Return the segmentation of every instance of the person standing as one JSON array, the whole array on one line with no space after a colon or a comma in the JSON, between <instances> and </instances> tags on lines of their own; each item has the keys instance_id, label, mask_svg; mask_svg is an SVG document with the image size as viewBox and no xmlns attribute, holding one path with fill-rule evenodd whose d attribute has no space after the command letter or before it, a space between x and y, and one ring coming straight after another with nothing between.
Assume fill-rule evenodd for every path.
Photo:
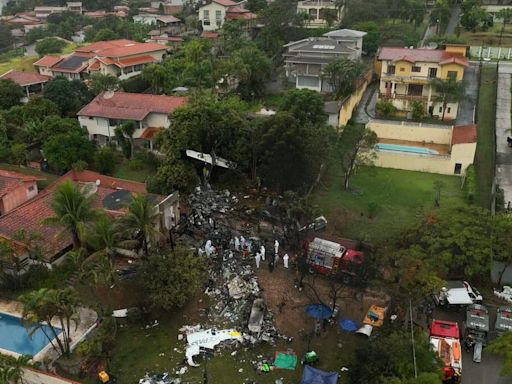
<instances>
[{"instance_id":1,"label":"person standing","mask_svg":"<svg viewBox=\"0 0 512 384\"><path fill-rule=\"evenodd\" d=\"M255 256L256 266L257 269L259 269L261 260L261 255L258 251Z\"/></svg>"},{"instance_id":2,"label":"person standing","mask_svg":"<svg viewBox=\"0 0 512 384\"><path fill-rule=\"evenodd\" d=\"M289 255L286 253L283 257L284 268L288 268L287 269L289 268L288 262L289 264Z\"/></svg>"},{"instance_id":3,"label":"person standing","mask_svg":"<svg viewBox=\"0 0 512 384\"><path fill-rule=\"evenodd\" d=\"M240 241L241 251L244 251L245 250L246 242L245 238L242 236L240 236Z\"/></svg>"},{"instance_id":4,"label":"person standing","mask_svg":"<svg viewBox=\"0 0 512 384\"><path fill-rule=\"evenodd\" d=\"M240 241L238 237L236 236L235 235L234 242L234 246L236 251L240 251Z\"/></svg>"},{"instance_id":5,"label":"person standing","mask_svg":"<svg viewBox=\"0 0 512 384\"><path fill-rule=\"evenodd\" d=\"M266 250L264 245L261 245L260 250L262 260L265 261L265 256Z\"/></svg>"},{"instance_id":6,"label":"person standing","mask_svg":"<svg viewBox=\"0 0 512 384\"><path fill-rule=\"evenodd\" d=\"M279 243L277 239L276 239L274 243L274 248L276 256L278 255L279 247Z\"/></svg>"}]
</instances>

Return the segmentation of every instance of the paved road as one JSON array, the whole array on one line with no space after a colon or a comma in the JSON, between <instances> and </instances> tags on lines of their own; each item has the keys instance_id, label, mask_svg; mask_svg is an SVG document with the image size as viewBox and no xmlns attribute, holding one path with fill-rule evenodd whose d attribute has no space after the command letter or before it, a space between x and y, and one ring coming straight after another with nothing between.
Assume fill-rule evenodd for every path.
<instances>
[{"instance_id":1,"label":"paved road","mask_svg":"<svg viewBox=\"0 0 512 384\"><path fill-rule=\"evenodd\" d=\"M370 119L375 117L375 106L377 99L377 91L378 83L376 84L370 84L366 90L357 108L353 118L355 122L363 124L367 124Z\"/></svg>"},{"instance_id":2,"label":"paved road","mask_svg":"<svg viewBox=\"0 0 512 384\"><path fill-rule=\"evenodd\" d=\"M497 182L504 191L505 208L512 203L512 150L507 143L507 137L512 136L511 130L511 84L512 64L508 63L500 63L498 72L498 76L496 108L496 172Z\"/></svg>"},{"instance_id":3,"label":"paved road","mask_svg":"<svg viewBox=\"0 0 512 384\"><path fill-rule=\"evenodd\" d=\"M461 11L459 6L457 4L452 10L451 16L446 29L445 34L453 34L455 33L455 29L459 21L459 19Z\"/></svg>"},{"instance_id":4,"label":"paved road","mask_svg":"<svg viewBox=\"0 0 512 384\"><path fill-rule=\"evenodd\" d=\"M466 98L459 103L459 108L457 113L456 124L459 125L465 125L474 123L474 114L477 100L478 92L478 74L479 68L478 63L470 63L470 65L465 71L464 76L464 80L466 84Z\"/></svg>"},{"instance_id":5,"label":"paved road","mask_svg":"<svg viewBox=\"0 0 512 384\"><path fill-rule=\"evenodd\" d=\"M512 377L504 377L500 376L500 372L503 362L502 358L489 352L484 348L481 364L472 362L472 353L463 352L462 361L462 384L510 384L512 381ZM461 325L465 315L462 311L450 310L444 310L436 308L434 319L456 321ZM495 309L487 305L490 310L490 319L491 329L493 329L496 316Z\"/></svg>"}]
</instances>

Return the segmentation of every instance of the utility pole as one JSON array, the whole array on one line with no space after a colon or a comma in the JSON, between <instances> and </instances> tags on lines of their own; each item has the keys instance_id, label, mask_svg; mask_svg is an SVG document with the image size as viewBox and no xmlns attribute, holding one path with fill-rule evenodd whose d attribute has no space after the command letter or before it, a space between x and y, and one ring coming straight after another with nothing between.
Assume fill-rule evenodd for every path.
<instances>
[{"instance_id":1,"label":"utility pole","mask_svg":"<svg viewBox=\"0 0 512 384\"><path fill-rule=\"evenodd\" d=\"M413 326L412 307L412 302L410 298L409 302L410 310L410 320L411 336L412 348L413 356L414 370L415 378L417 378L417 367L415 349L415 344Z\"/></svg>"}]
</instances>

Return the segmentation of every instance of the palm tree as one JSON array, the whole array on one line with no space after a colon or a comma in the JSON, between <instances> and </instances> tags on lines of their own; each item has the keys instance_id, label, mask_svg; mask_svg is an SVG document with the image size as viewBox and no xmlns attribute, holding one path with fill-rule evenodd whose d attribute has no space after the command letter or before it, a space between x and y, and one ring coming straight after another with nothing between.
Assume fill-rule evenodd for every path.
<instances>
[{"instance_id":1,"label":"palm tree","mask_svg":"<svg viewBox=\"0 0 512 384\"><path fill-rule=\"evenodd\" d=\"M78 185L70 181L66 181L57 187L51 203L51 207L55 213L55 217L50 217L44 220L43 223L62 227L63 231L68 231L72 236L74 250L82 247L82 236L85 224L90 221L96 216L96 212L92 208L92 198L86 195L80 190Z\"/></svg>"},{"instance_id":2,"label":"palm tree","mask_svg":"<svg viewBox=\"0 0 512 384\"><path fill-rule=\"evenodd\" d=\"M465 81L458 81L453 78L449 78L445 80L436 78L431 81L431 85L437 94L435 98L437 101L442 103L442 108L443 110L441 120L444 120L445 116L446 108L448 103L456 103L466 98L465 89Z\"/></svg>"},{"instance_id":3,"label":"palm tree","mask_svg":"<svg viewBox=\"0 0 512 384\"><path fill-rule=\"evenodd\" d=\"M154 227L158 222L158 218L159 214L148 200L147 196L137 195L132 198L132 200L128 206L128 213L119 219L120 228L122 228L122 232L126 234L128 238L134 238L139 241L145 257L148 258L148 253L149 243L150 243L159 239L162 234Z\"/></svg>"},{"instance_id":4,"label":"palm tree","mask_svg":"<svg viewBox=\"0 0 512 384\"><path fill-rule=\"evenodd\" d=\"M43 288L37 291L33 291L20 296L19 299L23 304L23 309L22 316L24 320L30 336L32 336L37 330L41 330L49 341L55 350L59 350L63 355L69 355L71 350L70 348L71 340L70 336L71 330L71 322L78 324L76 317L78 304L78 297L76 291L71 287L59 290ZM62 341L51 321L55 318L59 321L62 333ZM47 332L43 325L44 321L50 332ZM59 349L52 342L56 341Z\"/></svg>"},{"instance_id":5,"label":"palm tree","mask_svg":"<svg viewBox=\"0 0 512 384\"><path fill-rule=\"evenodd\" d=\"M119 128L122 134L129 139L130 143L130 159L133 158L134 148L134 142L133 135L134 133L137 128L136 123L133 121L129 121L119 126Z\"/></svg>"},{"instance_id":6,"label":"palm tree","mask_svg":"<svg viewBox=\"0 0 512 384\"><path fill-rule=\"evenodd\" d=\"M23 383L23 367L28 365L29 362L32 358L32 356L26 355L22 355L21 357L15 358L6 357L1 359L0 366L0 384L16 384Z\"/></svg>"}]
</instances>

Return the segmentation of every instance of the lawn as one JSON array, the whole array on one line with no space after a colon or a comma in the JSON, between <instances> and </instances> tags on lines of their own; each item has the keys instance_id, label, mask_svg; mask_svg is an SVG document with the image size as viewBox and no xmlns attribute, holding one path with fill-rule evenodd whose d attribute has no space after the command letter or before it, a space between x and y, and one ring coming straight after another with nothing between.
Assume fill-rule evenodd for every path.
<instances>
[{"instance_id":1,"label":"lawn","mask_svg":"<svg viewBox=\"0 0 512 384\"><path fill-rule=\"evenodd\" d=\"M22 167L15 165L4 163L0 163L0 169L10 171L18 172L24 174L38 176L46 179L38 182L38 188L42 190L55 181L59 176L54 174L46 173L36 169L26 167Z\"/></svg>"},{"instance_id":2,"label":"lawn","mask_svg":"<svg viewBox=\"0 0 512 384\"><path fill-rule=\"evenodd\" d=\"M464 31L460 37L465 40L468 45L473 46L491 46L512 47L512 25L507 25L501 37L501 45L500 42L500 36L502 28L502 24L495 24L492 28L487 31L472 32Z\"/></svg>"},{"instance_id":3,"label":"lawn","mask_svg":"<svg viewBox=\"0 0 512 384\"><path fill-rule=\"evenodd\" d=\"M442 184L440 203L441 207L450 207L465 204L461 187L461 181L460 177L382 168L373 167L360 169L351 180L351 187L349 191L343 191L343 180L341 174L332 173L325 187L317 190L314 202L318 205L320 213L327 217L329 231L345 237L373 242L377 242L385 239L412 225L418 215L433 210L435 194L434 183L439 180Z\"/></svg>"},{"instance_id":4,"label":"lawn","mask_svg":"<svg viewBox=\"0 0 512 384\"><path fill-rule=\"evenodd\" d=\"M129 165L129 163L125 158L121 163L116 166L113 176L122 179L135 181L143 183L147 180L147 178L155 174L155 169L149 166L142 164L142 169L132 169Z\"/></svg>"},{"instance_id":5,"label":"lawn","mask_svg":"<svg viewBox=\"0 0 512 384\"><path fill-rule=\"evenodd\" d=\"M477 115L478 131L478 137L477 148L475 158L475 167L477 184L476 199L476 203L481 206L486 208L490 208L492 191L492 184L494 175L495 163L495 138L496 82L496 66L483 66L481 73Z\"/></svg>"},{"instance_id":6,"label":"lawn","mask_svg":"<svg viewBox=\"0 0 512 384\"><path fill-rule=\"evenodd\" d=\"M31 57L19 56L21 57L16 57L0 62L0 75L12 69L20 71L31 72L35 72L35 69L33 65L34 62L37 61L38 57Z\"/></svg>"}]
</instances>

